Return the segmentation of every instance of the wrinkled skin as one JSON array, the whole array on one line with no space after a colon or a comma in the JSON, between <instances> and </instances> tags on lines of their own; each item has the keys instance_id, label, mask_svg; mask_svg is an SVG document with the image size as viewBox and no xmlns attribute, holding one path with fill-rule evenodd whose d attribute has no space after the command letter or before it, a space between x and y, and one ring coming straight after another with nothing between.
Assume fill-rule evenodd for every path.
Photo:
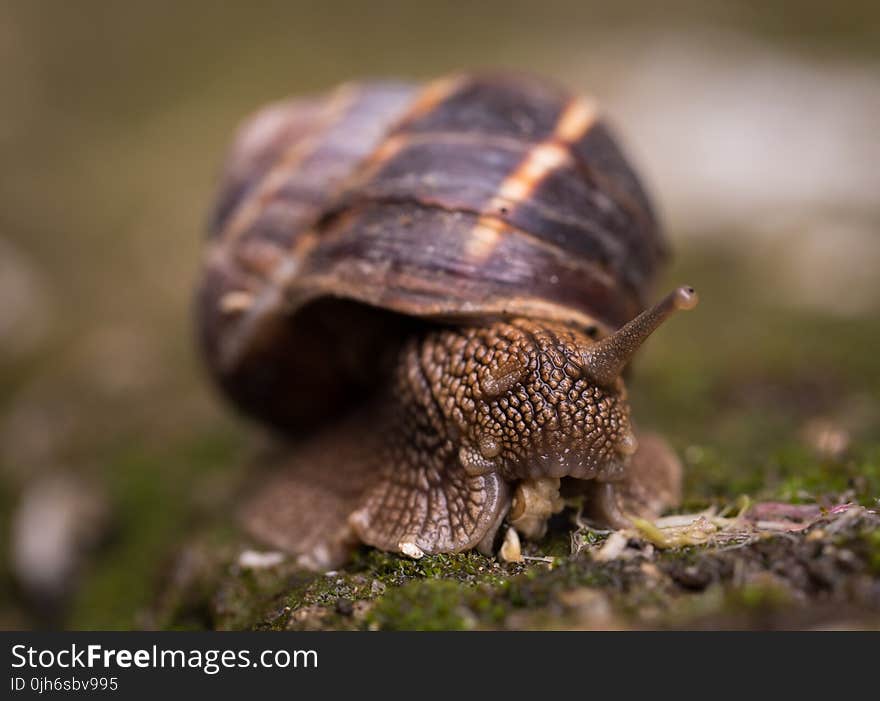
<instances>
[{"instance_id":1,"label":"wrinkled skin","mask_svg":"<svg viewBox=\"0 0 880 701\"><path fill-rule=\"evenodd\" d=\"M625 525L629 515L654 516L677 501L680 487L680 465L660 440L650 436L641 450L633 433L623 380L597 384L584 369L594 340L587 335L563 325L520 319L481 326L435 329L411 340L403 349L393 385L367 412L312 440L248 506L245 515L252 534L300 557L302 563L315 568L338 566L351 546L359 542L417 557L423 553L454 552L477 547L488 552L518 490L547 479L555 485L561 477L565 493L584 493L591 517L614 527ZM526 536L542 531L532 525Z\"/></svg>"},{"instance_id":2,"label":"wrinkled skin","mask_svg":"<svg viewBox=\"0 0 880 701\"><path fill-rule=\"evenodd\" d=\"M461 464L470 475L497 470L506 480L539 477L564 477L614 479L620 477L634 446L624 385L619 377L612 388L598 387L584 374L582 349L593 343L587 336L562 326L518 320L488 327L434 333L406 354L408 382L423 393L417 399L423 407L435 401L444 418L446 431L460 446Z\"/></svg>"}]
</instances>

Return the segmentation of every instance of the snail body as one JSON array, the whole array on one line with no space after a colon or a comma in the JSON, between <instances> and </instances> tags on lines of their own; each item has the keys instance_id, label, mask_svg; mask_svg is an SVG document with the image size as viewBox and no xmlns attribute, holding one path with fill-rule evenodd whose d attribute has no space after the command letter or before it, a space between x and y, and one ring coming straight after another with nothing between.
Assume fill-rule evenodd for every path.
<instances>
[{"instance_id":1,"label":"snail body","mask_svg":"<svg viewBox=\"0 0 880 701\"><path fill-rule=\"evenodd\" d=\"M594 518L621 526L631 514L650 515L675 502L681 471L673 456L654 436L640 441L633 430L621 373L638 347L670 314L696 304L694 290L682 287L645 312L645 297L667 250L647 196L592 102L528 77L476 75L442 79L422 86L386 82L344 86L325 98L285 102L263 109L243 126L228 158L212 220L197 304L200 338L207 364L220 385L241 409L299 442L284 468L259 489L244 511L250 533L316 567L334 566L359 542L410 555L491 548L504 517L530 538L539 536L546 518L562 501L528 497L562 490L583 492Z\"/></svg>"}]
</instances>

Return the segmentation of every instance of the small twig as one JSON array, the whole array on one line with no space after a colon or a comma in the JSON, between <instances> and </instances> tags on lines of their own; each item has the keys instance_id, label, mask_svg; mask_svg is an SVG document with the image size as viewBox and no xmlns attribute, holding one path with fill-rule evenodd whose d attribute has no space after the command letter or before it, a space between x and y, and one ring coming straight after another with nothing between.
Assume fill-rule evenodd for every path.
<instances>
[{"instance_id":1,"label":"small twig","mask_svg":"<svg viewBox=\"0 0 880 701\"><path fill-rule=\"evenodd\" d=\"M522 555L523 560L531 561L542 562L546 564L553 564L555 560L553 557L547 556L532 556Z\"/></svg>"}]
</instances>

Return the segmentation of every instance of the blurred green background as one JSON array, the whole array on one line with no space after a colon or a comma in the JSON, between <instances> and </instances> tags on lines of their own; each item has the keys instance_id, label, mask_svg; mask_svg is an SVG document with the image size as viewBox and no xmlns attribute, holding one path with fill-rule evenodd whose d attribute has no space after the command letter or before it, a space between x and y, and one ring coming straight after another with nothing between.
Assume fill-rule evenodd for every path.
<instances>
[{"instance_id":1,"label":"blurred green background","mask_svg":"<svg viewBox=\"0 0 880 701\"><path fill-rule=\"evenodd\" d=\"M238 490L258 434L217 399L202 374L193 347L189 307L204 224L221 158L237 123L261 103L363 77L390 76L418 79L472 67L505 66L541 73L602 99L654 193L677 254L666 281L694 283L704 299L698 311L664 328L639 361L633 388L637 419L668 434L689 465L688 500L697 503L749 493L787 499L816 499L833 490L870 504L880 486L878 269L880 208L880 6L876 3L568 2L262 2L62 2L0 1L0 556L0 627L124 628L142 625L162 570L186 532L217 515Z\"/></svg>"}]
</instances>

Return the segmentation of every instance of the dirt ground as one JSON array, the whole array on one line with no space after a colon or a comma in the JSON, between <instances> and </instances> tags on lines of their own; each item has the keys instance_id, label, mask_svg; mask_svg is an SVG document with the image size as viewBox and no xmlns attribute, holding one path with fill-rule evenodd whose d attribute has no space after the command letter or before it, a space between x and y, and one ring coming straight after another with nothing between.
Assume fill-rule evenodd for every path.
<instances>
[{"instance_id":1,"label":"dirt ground","mask_svg":"<svg viewBox=\"0 0 880 701\"><path fill-rule=\"evenodd\" d=\"M706 629L877 628L880 624L880 516L858 506L834 515L824 515L803 531L756 534L744 532L725 545L695 545L661 549L636 534L599 534L585 529L572 533L571 545L562 537L527 548L524 563L502 563L475 553L426 557L417 562L376 552L363 552L346 569L313 576L284 563L261 562L248 550L203 551L196 544L184 551L172 572L173 584L144 622L151 626L286 630L361 629L375 630L512 629Z\"/></svg>"}]
</instances>

